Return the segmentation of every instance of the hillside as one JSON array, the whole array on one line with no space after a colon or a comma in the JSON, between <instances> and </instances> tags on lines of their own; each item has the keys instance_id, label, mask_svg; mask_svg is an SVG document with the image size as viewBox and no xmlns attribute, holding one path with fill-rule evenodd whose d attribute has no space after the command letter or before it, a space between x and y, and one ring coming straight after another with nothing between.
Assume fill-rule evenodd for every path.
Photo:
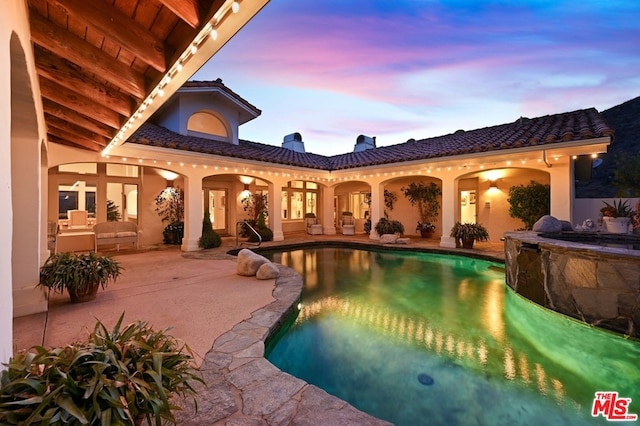
<instances>
[{"instance_id":1,"label":"hillside","mask_svg":"<svg viewBox=\"0 0 640 426\"><path fill-rule=\"evenodd\" d=\"M640 151L640 97L637 97L607 110L600 112L611 128L615 131L614 139L608 149L608 153L601 156L603 162L593 170L591 182L576 182L576 198L613 198L616 194L616 188L610 184L613 177L615 168L615 160L618 156L627 155L637 155Z\"/></svg>"}]
</instances>

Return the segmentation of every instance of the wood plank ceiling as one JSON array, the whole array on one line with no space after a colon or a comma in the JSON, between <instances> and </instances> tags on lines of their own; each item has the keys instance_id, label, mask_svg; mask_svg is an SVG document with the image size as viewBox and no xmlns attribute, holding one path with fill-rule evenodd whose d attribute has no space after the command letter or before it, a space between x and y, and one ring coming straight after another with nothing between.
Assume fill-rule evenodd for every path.
<instances>
[{"instance_id":1,"label":"wood plank ceiling","mask_svg":"<svg viewBox=\"0 0 640 426\"><path fill-rule=\"evenodd\" d=\"M162 78L179 56L194 40L197 34L223 4L224 0L28 0L31 32L36 68L38 74L49 141L93 151L101 151Z\"/></svg>"}]
</instances>

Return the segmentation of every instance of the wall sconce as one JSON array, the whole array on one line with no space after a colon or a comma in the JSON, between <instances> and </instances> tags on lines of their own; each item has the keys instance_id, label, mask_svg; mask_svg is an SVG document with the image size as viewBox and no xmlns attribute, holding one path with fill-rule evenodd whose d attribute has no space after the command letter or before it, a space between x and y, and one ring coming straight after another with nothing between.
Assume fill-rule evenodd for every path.
<instances>
[{"instance_id":1,"label":"wall sconce","mask_svg":"<svg viewBox=\"0 0 640 426\"><path fill-rule=\"evenodd\" d=\"M497 180L491 180L490 182L489 189L498 189L497 184Z\"/></svg>"}]
</instances>

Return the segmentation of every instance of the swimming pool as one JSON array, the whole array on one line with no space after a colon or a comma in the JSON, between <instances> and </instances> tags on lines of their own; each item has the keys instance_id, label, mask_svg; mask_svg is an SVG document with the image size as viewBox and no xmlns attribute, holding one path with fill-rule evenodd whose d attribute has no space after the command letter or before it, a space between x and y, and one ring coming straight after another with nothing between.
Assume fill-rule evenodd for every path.
<instances>
[{"instance_id":1,"label":"swimming pool","mask_svg":"<svg viewBox=\"0 0 640 426\"><path fill-rule=\"evenodd\" d=\"M280 369L319 387L366 412L399 425L434 424L524 424L606 424L604 417L592 418L590 414L595 391L617 391L621 397L632 398L630 413L640 413L640 366L640 344L582 324L537 306L506 289L502 265L463 257L420 253L371 251L339 248L313 248L266 255L298 271L304 279L301 310L288 329L269 343L267 358Z\"/></svg>"}]
</instances>

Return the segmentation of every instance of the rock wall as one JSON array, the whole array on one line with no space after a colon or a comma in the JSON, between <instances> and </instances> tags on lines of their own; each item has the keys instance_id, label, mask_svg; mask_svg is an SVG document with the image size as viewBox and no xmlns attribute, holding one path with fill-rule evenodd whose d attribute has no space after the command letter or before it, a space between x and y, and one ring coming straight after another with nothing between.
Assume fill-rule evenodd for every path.
<instances>
[{"instance_id":1,"label":"rock wall","mask_svg":"<svg viewBox=\"0 0 640 426\"><path fill-rule=\"evenodd\" d=\"M505 235L505 256L507 285L523 296L545 307L597 326L635 337L640 337L640 254L637 250L613 249L585 244L543 238L534 233L526 232L514 232Z\"/></svg>"}]
</instances>

